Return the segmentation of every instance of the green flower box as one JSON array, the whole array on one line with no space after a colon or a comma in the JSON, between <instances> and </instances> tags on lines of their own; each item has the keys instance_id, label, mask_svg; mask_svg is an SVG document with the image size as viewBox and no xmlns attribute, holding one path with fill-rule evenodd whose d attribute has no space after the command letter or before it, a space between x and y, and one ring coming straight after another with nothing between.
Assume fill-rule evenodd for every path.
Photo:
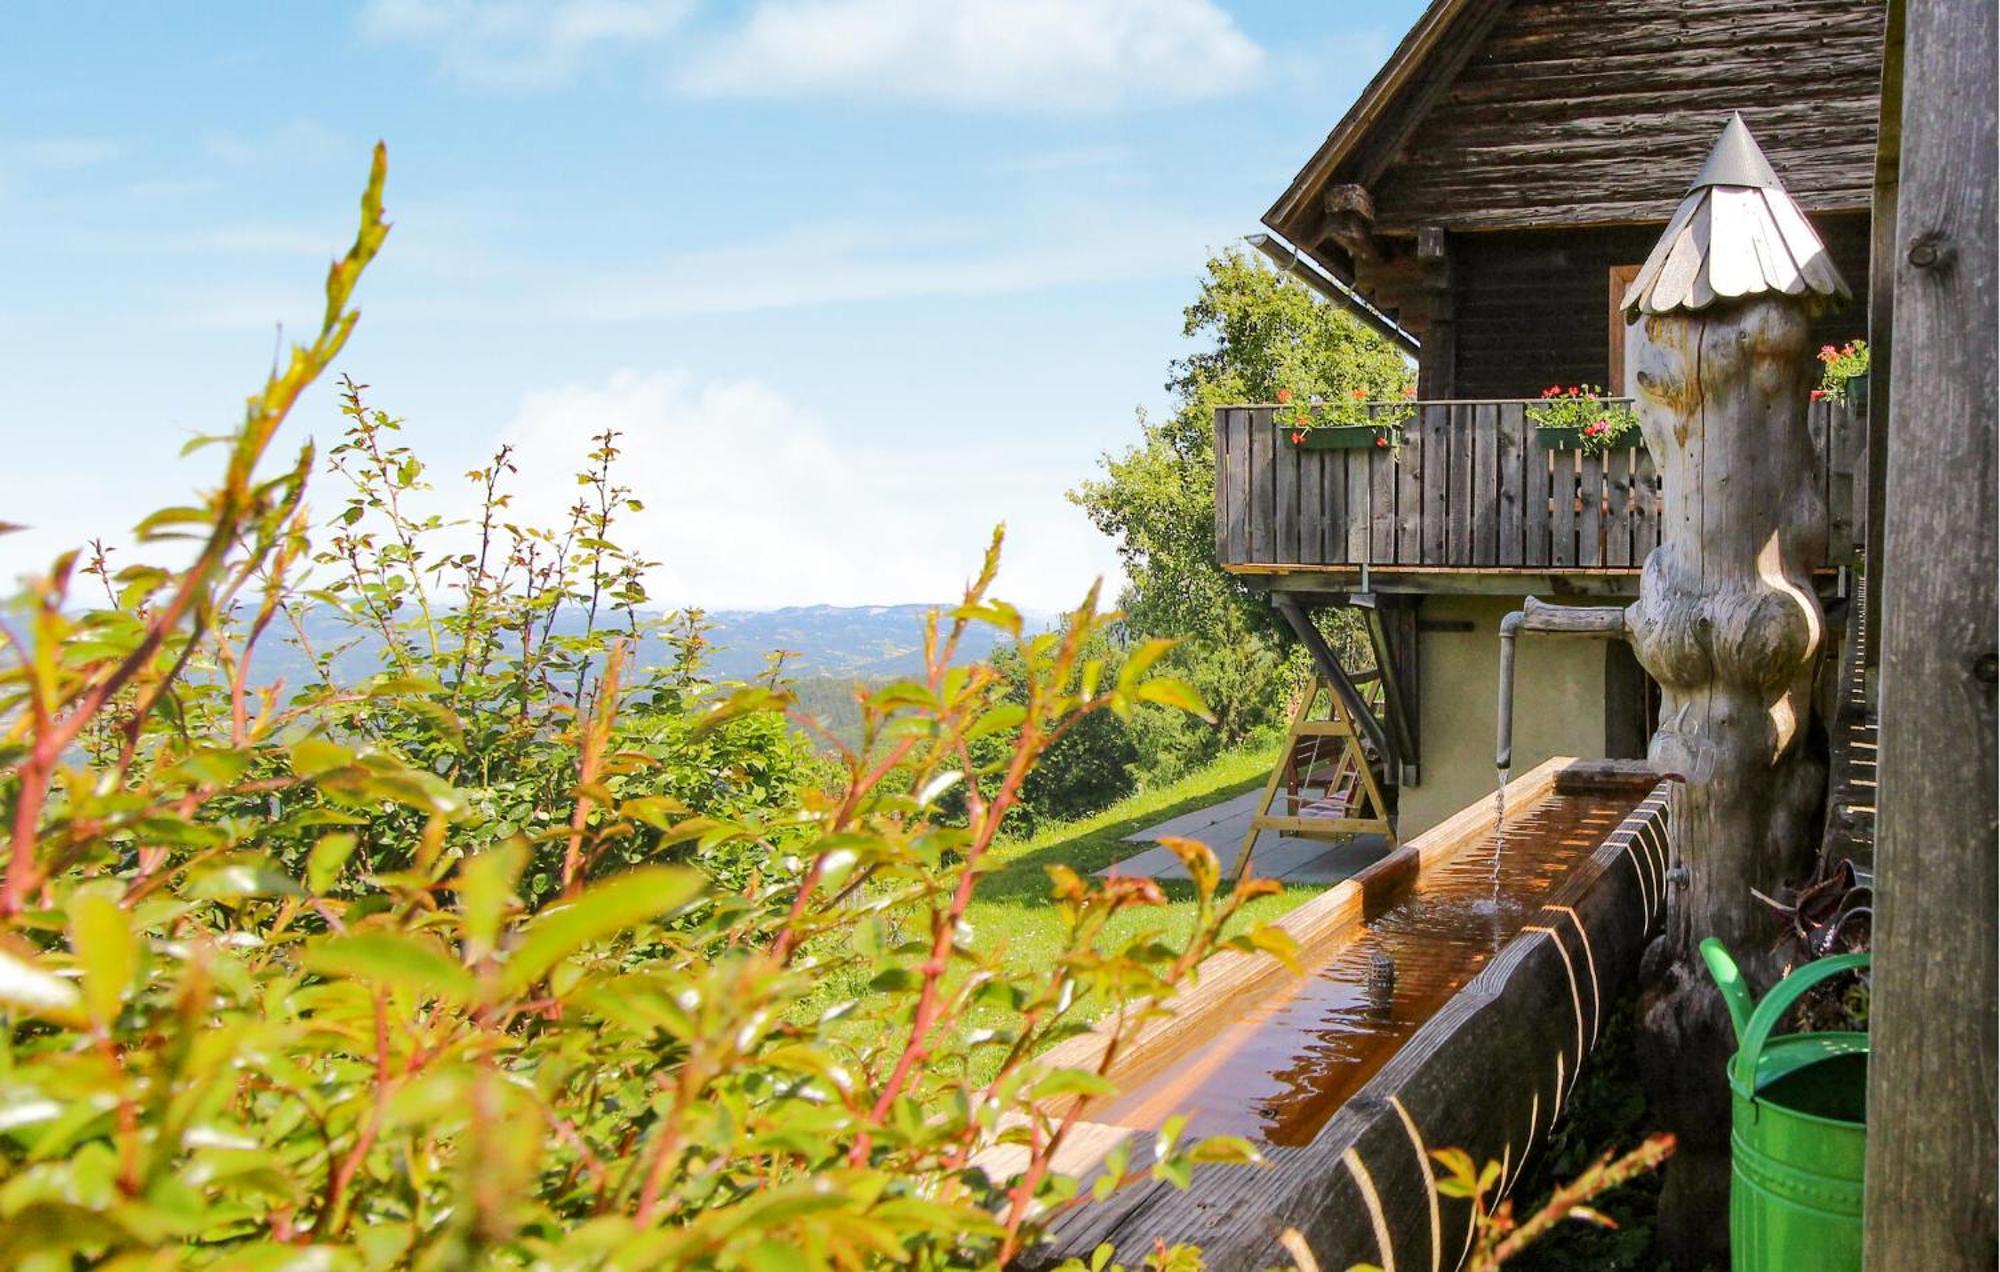
<instances>
[{"instance_id":1,"label":"green flower box","mask_svg":"<svg viewBox=\"0 0 2000 1272\"><path fill-rule=\"evenodd\" d=\"M1367 425L1324 425L1300 428L1281 425L1290 444L1300 449L1313 450L1345 450L1349 449L1386 448L1395 446L1397 429L1389 426Z\"/></svg>"},{"instance_id":2,"label":"green flower box","mask_svg":"<svg viewBox=\"0 0 2000 1272\"><path fill-rule=\"evenodd\" d=\"M1536 431L1537 441L1543 449L1559 451L1582 449L1581 429L1562 426L1537 426Z\"/></svg>"}]
</instances>

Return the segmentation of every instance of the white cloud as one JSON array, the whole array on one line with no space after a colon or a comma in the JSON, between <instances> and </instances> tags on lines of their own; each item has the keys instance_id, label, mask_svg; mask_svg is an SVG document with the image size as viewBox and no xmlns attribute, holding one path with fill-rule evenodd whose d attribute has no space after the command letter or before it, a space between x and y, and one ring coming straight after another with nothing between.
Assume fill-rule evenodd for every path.
<instances>
[{"instance_id":1,"label":"white cloud","mask_svg":"<svg viewBox=\"0 0 2000 1272\"><path fill-rule=\"evenodd\" d=\"M746 21L683 64L676 81L686 91L713 96L772 98L807 96L908 101L1025 111L1095 109L1201 99L1237 92L1264 62L1264 51L1209 0L761 0Z\"/></svg>"},{"instance_id":2,"label":"white cloud","mask_svg":"<svg viewBox=\"0 0 2000 1272\"><path fill-rule=\"evenodd\" d=\"M513 87L544 87L570 81L593 51L655 41L677 28L688 12L689 0L372 0L362 15L362 33L378 41L407 43L434 48L446 73L468 82Z\"/></svg>"},{"instance_id":3,"label":"white cloud","mask_svg":"<svg viewBox=\"0 0 2000 1272\"><path fill-rule=\"evenodd\" d=\"M647 507L618 534L621 541L662 563L649 586L661 604L745 607L800 603L872 604L955 600L976 567L994 524L1005 519L1011 527L999 593L1017 603L1046 609L1074 605L1095 575L1116 569L1110 547L1063 498L1060 483L1043 467L1009 456L1004 447L926 445L921 455L844 442L820 417L755 381L698 383L689 374L622 372L597 386L574 386L528 395L509 431L523 482L515 507L531 520L554 521L577 496L574 473L593 433L620 430L624 471Z\"/></svg>"}]
</instances>

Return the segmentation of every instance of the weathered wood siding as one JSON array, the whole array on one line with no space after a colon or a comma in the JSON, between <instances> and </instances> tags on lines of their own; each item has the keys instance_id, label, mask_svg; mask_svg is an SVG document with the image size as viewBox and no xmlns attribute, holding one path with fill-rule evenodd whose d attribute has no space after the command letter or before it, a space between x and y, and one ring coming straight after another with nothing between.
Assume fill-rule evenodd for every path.
<instances>
[{"instance_id":1,"label":"weathered wood siding","mask_svg":"<svg viewBox=\"0 0 2000 1272\"><path fill-rule=\"evenodd\" d=\"M1663 225L1581 230L1495 232L1452 236L1455 367L1451 396L1470 398L1536 397L1549 384L1595 384L1619 390L1610 360L1610 269L1644 261ZM1823 315L1813 324L1814 344L1841 343L1865 333L1868 312L1869 220L1865 213L1821 213L1810 218L1856 297L1849 307Z\"/></svg>"},{"instance_id":2,"label":"weathered wood siding","mask_svg":"<svg viewBox=\"0 0 2000 1272\"><path fill-rule=\"evenodd\" d=\"M1661 488L1650 456L1642 446L1598 456L1542 448L1526 415L1529 401L1417 403L1397 449L1312 450L1293 447L1270 407L1223 408L1216 413L1216 551L1222 565L1280 574L1287 567L1359 566L1452 569L1637 570L1660 540ZM1849 561L1857 533L1853 515L1853 466L1859 454L1860 421L1843 402L1814 403L1808 418L1819 460L1813 473L1827 497L1829 564Z\"/></svg>"},{"instance_id":3,"label":"weathered wood siding","mask_svg":"<svg viewBox=\"0 0 2000 1272\"><path fill-rule=\"evenodd\" d=\"M1465 229L1665 222L1732 109L1741 111L1796 200L1807 210L1868 208L1872 188L1884 6L1877 0L1526 0L1514 0L1377 179L1355 173L1373 191L1377 234L1413 234L1420 224Z\"/></svg>"}]
</instances>

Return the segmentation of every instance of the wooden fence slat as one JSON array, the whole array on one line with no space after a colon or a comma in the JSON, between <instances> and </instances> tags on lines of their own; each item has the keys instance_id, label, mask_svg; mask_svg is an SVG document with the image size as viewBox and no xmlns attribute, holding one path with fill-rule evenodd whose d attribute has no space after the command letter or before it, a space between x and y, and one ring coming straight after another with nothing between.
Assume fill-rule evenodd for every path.
<instances>
[{"instance_id":1,"label":"wooden fence slat","mask_svg":"<svg viewBox=\"0 0 2000 1272\"><path fill-rule=\"evenodd\" d=\"M1424 493L1422 481L1423 461L1423 428L1413 414L1404 424L1401 434L1399 451L1396 457L1397 477L1397 530L1395 560L1401 564L1420 564L1423 560L1423 533Z\"/></svg>"},{"instance_id":2,"label":"wooden fence slat","mask_svg":"<svg viewBox=\"0 0 2000 1272\"><path fill-rule=\"evenodd\" d=\"M1543 448L1537 440L1530 440L1524 464L1523 564L1544 565L1550 561L1551 521L1551 453Z\"/></svg>"},{"instance_id":3,"label":"wooden fence slat","mask_svg":"<svg viewBox=\"0 0 2000 1272\"><path fill-rule=\"evenodd\" d=\"M1370 464L1372 452L1356 450L1345 452L1346 475L1347 560L1352 563L1371 562L1370 507Z\"/></svg>"},{"instance_id":4,"label":"wooden fence slat","mask_svg":"<svg viewBox=\"0 0 2000 1272\"><path fill-rule=\"evenodd\" d=\"M1499 478L1498 473L1498 411L1494 404L1482 403L1474 406L1472 427L1474 452L1472 553L1468 563L1475 565L1497 564Z\"/></svg>"},{"instance_id":5,"label":"wooden fence slat","mask_svg":"<svg viewBox=\"0 0 2000 1272\"><path fill-rule=\"evenodd\" d=\"M1299 558L1299 476L1300 458L1305 452L1290 442L1289 435L1274 426L1270 430L1273 447L1274 488L1274 534L1273 559L1280 564L1298 563Z\"/></svg>"},{"instance_id":6,"label":"wooden fence slat","mask_svg":"<svg viewBox=\"0 0 2000 1272\"><path fill-rule=\"evenodd\" d=\"M1603 560L1602 527L1606 456L1585 454L1579 460L1580 488L1579 496L1580 512L1578 530L1579 546L1577 560L1580 567L1593 568L1600 566Z\"/></svg>"},{"instance_id":7,"label":"wooden fence slat","mask_svg":"<svg viewBox=\"0 0 2000 1272\"><path fill-rule=\"evenodd\" d=\"M1371 562L1392 565L1396 559L1398 465L1390 448L1378 446L1367 450L1370 479L1370 518Z\"/></svg>"},{"instance_id":8,"label":"wooden fence slat","mask_svg":"<svg viewBox=\"0 0 2000 1272\"><path fill-rule=\"evenodd\" d=\"M1451 438L1451 411L1449 407L1433 405L1422 408L1422 429L1424 437L1422 475L1422 559L1425 564L1440 565L1449 563L1449 476L1452 451Z\"/></svg>"},{"instance_id":9,"label":"wooden fence slat","mask_svg":"<svg viewBox=\"0 0 2000 1272\"><path fill-rule=\"evenodd\" d=\"M1326 450L1326 476L1320 479L1326 488L1326 561L1350 565L1355 560L1348 553L1348 452L1344 450Z\"/></svg>"},{"instance_id":10,"label":"wooden fence slat","mask_svg":"<svg viewBox=\"0 0 2000 1272\"><path fill-rule=\"evenodd\" d=\"M1274 449L1275 429L1269 412L1259 411L1249 429L1251 478L1250 562L1264 564L1275 560L1273 520L1274 490Z\"/></svg>"},{"instance_id":11,"label":"wooden fence slat","mask_svg":"<svg viewBox=\"0 0 2000 1272\"><path fill-rule=\"evenodd\" d=\"M1451 408L1451 451L1450 455L1447 560L1451 564L1472 562L1472 526L1473 474L1474 462L1473 407L1455 403Z\"/></svg>"},{"instance_id":12,"label":"wooden fence slat","mask_svg":"<svg viewBox=\"0 0 2000 1272\"><path fill-rule=\"evenodd\" d=\"M1577 484L1576 469L1577 451L1554 451L1553 456L1552 521L1550 565L1572 567L1576 562L1576 513L1575 500Z\"/></svg>"},{"instance_id":13,"label":"wooden fence slat","mask_svg":"<svg viewBox=\"0 0 2000 1272\"><path fill-rule=\"evenodd\" d=\"M1497 462L1499 481L1498 538L1497 559L1502 566L1520 565L1523 560L1523 501L1525 485L1525 466L1529 455L1524 406L1519 403L1503 403L1498 407Z\"/></svg>"},{"instance_id":14,"label":"wooden fence slat","mask_svg":"<svg viewBox=\"0 0 2000 1272\"><path fill-rule=\"evenodd\" d=\"M1639 465L1634 481L1635 509L1634 563L1643 565L1646 558L1661 543L1663 507L1658 484L1658 474L1650 452L1641 448L1636 453Z\"/></svg>"},{"instance_id":15,"label":"wooden fence slat","mask_svg":"<svg viewBox=\"0 0 2000 1272\"><path fill-rule=\"evenodd\" d=\"M1224 435L1224 455L1219 456L1219 462L1226 462L1226 471L1218 486L1228 492L1224 515L1226 519L1224 561L1233 564L1241 564L1249 560L1248 524L1250 491L1248 437L1252 411L1233 409L1221 413Z\"/></svg>"},{"instance_id":16,"label":"wooden fence slat","mask_svg":"<svg viewBox=\"0 0 2000 1272\"><path fill-rule=\"evenodd\" d=\"M1605 550L1604 565L1618 569L1632 565L1632 538L1631 507L1633 455L1631 448L1623 448L1606 455L1606 497L1609 509L1604 528Z\"/></svg>"},{"instance_id":17,"label":"wooden fence slat","mask_svg":"<svg viewBox=\"0 0 2000 1272\"><path fill-rule=\"evenodd\" d=\"M1326 511L1324 481L1326 452L1297 450L1299 523L1297 548L1298 560L1316 565L1326 560L1323 535L1324 520Z\"/></svg>"}]
</instances>

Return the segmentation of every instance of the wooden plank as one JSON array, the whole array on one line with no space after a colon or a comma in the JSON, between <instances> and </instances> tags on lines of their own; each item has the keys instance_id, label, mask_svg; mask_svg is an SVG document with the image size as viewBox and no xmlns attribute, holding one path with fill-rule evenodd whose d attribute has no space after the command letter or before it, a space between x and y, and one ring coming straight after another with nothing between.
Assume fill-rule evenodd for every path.
<instances>
[{"instance_id":1,"label":"wooden plank","mask_svg":"<svg viewBox=\"0 0 2000 1272\"><path fill-rule=\"evenodd\" d=\"M1398 469L1394 454L1386 446L1366 450L1370 482L1370 561L1380 563L1394 563L1397 559L1396 545L1398 517L1397 511Z\"/></svg>"},{"instance_id":2,"label":"wooden plank","mask_svg":"<svg viewBox=\"0 0 2000 1272\"><path fill-rule=\"evenodd\" d=\"M1356 560L1349 555L1347 476L1347 451L1321 451L1323 467L1322 485L1327 507L1327 517L1323 532L1323 550L1327 562L1337 564L1353 564Z\"/></svg>"},{"instance_id":3,"label":"wooden plank","mask_svg":"<svg viewBox=\"0 0 2000 1272\"><path fill-rule=\"evenodd\" d=\"M1413 416L1404 423L1397 460L1397 533L1395 559L1398 563L1419 564L1423 561L1424 492L1423 487L1423 452L1424 430L1420 420Z\"/></svg>"},{"instance_id":4,"label":"wooden plank","mask_svg":"<svg viewBox=\"0 0 2000 1272\"><path fill-rule=\"evenodd\" d=\"M1449 491L1447 564L1461 565L1473 563L1473 530L1472 503L1474 496L1474 457L1475 445L1473 421L1474 406L1455 403L1450 409L1451 456L1448 480Z\"/></svg>"},{"instance_id":5,"label":"wooden plank","mask_svg":"<svg viewBox=\"0 0 2000 1272\"><path fill-rule=\"evenodd\" d=\"M1225 408L1215 410L1213 417L1212 452L1214 467L1213 482L1215 494L1214 503L1214 551L1218 564L1230 564L1227 528L1230 497L1228 463L1228 422L1231 411Z\"/></svg>"},{"instance_id":6,"label":"wooden plank","mask_svg":"<svg viewBox=\"0 0 2000 1272\"><path fill-rule=\"evenodd\" d=\"M1523 504L1525 485L1525 468L1529 454L1528 432L1523 403L1501 403L1498 408L1497 444L1498 496L1499 501L1497 562L1502 565L1517 565L1523 562Z\"/></svg>"},{"instance_id":7,"label":"wooden plank","mask_svg":"<svg viewBox=\"0 0 2000 1272\"><path fill-rule=\"evenodd\" d=\"M1649 451L1642 449L1637 452L1639 467L1635 481L1635 492L1637 500L1637 522L1634 547L1635 565L1642 565L1647 557L1662 542L1664 506L1658 471Z\"/></svg>"},{"instance_id":8,"label":"wooden plank","mask_svg":"<svg viewBox=\"0 0 2000 1272\"><path fill-rule=\"evenodd\" d=\"M1588 454L1580 456L1579 469L1580 478L1577 565L1595 567L1602 563L1602 510L1604 498L1604 480L1605 456Z\"/></svg>"},{"instance_id":9,"label":"wooden plank","mask_svg":"<svg viewBox=\"0 0 2000 1272\"><path fill-rule=\"evenodd\" d=\"M1280 563L1295 563L1299 561L1299 469L1302 450L1290 442L1288 435L1274 426L1272 430L1274 482L1273 523L1274 534L1273 559Z\"/></svg>"},{"instance_id":10,"label":"wooden plank","mask_svg":"<svg viewBox=\"0 0 2000 1272\"><path fill-rule=\"evenodd\" d=\"M1298 522L1297 561L1315 565L1326 561L1323 536L1326 510L1324 482L1326 466L1322 458L1329 452L1300 450L1298 455Z\"/></svg>"},{"instance_id":11,"label":"wooden plank","mask_svg":"<svg viewBox=\"0 0 2000 1272\"><path fill-rule=\"evenodd\" d=\"M1578 456L1575 451L1557 451L1552 453L1553 463L1551 550L1549 564L1557 566L1570 566L1576 564L1576 518L1575 495L1577 483L1576 461Z\"/></svg>"},{"instance_id":12,"label":"wooden plank","mask_svg":"<svg viewBox=\"0 0 2000 1272\"><path fill-rule=\"evenodd\" d=\"M1372 461L1372 451L1351 451L1345 453L1346 475L1347 560L1355 563L1372 562L1370 465Z\"/></svg>"},{"instance_id":13,"label":"wooden plank","mask_svg":"<svg viewBox=\"0 0 2000 1272\"><path fill-rule=\"evenodd\" d=\"M1499 472L1498 463L1498 409L1496 404L1482 403L1473 408L1474 465L1472 499L1473 528L1470 563L1477 565L1497 564Z\"/></svg>"},{"instance_id":14,"label":"wooden plank","mask_svg":"<svg viewBox=\"0 0 2000 1272\"><path fill-rule=\"evenodd\" d=\"M1248 438L1252 413L1244 408L1218 412L1218 420L1223 430L1223 445L1217 461L1224 469L1218 487L1227 491L1226 507L1218 508L1218 515L1227 520L1222 536L1225 542L1221 557L1227 564L1249 563L1249 451Z\"/></svg>"},{"instance_id":15,"label":"wooden plank","mask_svg":"<svg viewBox=\"0 0 2000 1272\"><path fill-rule=\"evenodd\" d=\"M1622 567L1632 563L1632 488L1634 457L1631 448L1623 448L1606 455L1606 497L1608 508L1603 532L1605 553L1602 564L1608 567Z\"/></svg>"},{"instance_id":16,"label":"wooden plank","mask_svg":"<svg viewBox=\"0 0 2000 1272\"><path fill-rule=\"evenodd\" d=\"M1275 431L1269 411L1259 411L1253 417L1249 433L1250 497L1250 561L1260 563L1272 563L1276 561L1273 519L1274 503L1274 451Z\"/></svg>"},{"instance_id":17,"label":"wooden plank","mask_svg":"<svg viewBox=\"0 0 2000 1272\"><path fill-rule=\"evenodd\" d=\"M1550 560L1551 517L1551 454L1542 448L1537 441L1530 440L1524 461L1523 516L1523 564L1544 565Z\"/></svg>"},{"instance_id":18,"label":"wooden plank","mask_svg":"<svg viewBox=\"0 0 2000 1272\"><path fill-rule=\"evenodd\" d=\"M1873 1268L1985 1268L1993 1264L2000 1171L1994 1067L2000 1040L1995 930L2000 898L1997 839L1995 661L2000 552L1996 552L1996 271L1996 7L1988 0L1907 0L1901 65L1892 50L1887 78L1902 89L1900 176L1895 215L1894 364L1887 387L1888 438L1882 560L1868 565L1882 592L1879 785L1868 1096L1868 1184L1864 1200L1865 1260Z\"/></svg>"},{"instance_id":19,"label":"wooden plank","mask_svg":"<svg viewBox=\"0 0 2000 1272\"><path fill-rule=\"evenodd\" d=\"M1425 565L1449 565L1449 478L1452 452L1451 435L1451 408L1441 405L1426 405L1422 412L1422 427L1424 436L1422 481L1423 493L1422 522L1422 560Z\"/></svg>"}]
</instances>

